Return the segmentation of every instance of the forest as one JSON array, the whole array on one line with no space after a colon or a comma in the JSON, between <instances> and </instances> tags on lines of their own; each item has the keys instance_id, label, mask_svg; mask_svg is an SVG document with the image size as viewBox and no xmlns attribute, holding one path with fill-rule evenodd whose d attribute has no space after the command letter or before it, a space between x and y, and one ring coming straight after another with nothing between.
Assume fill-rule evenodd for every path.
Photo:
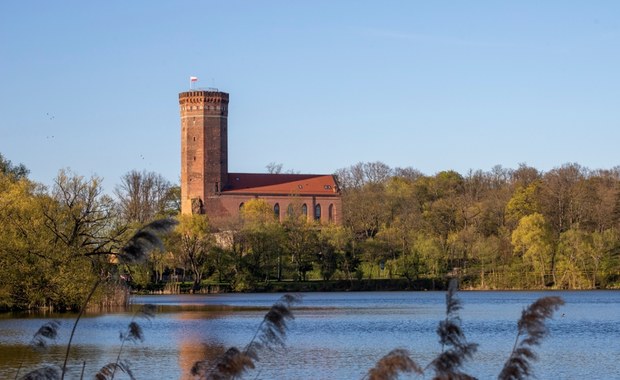
<instances>
[{"instance_id":1,"label":"forest","mask_svg":"<svg viewBox=\"0 0 620 380\"><path fill-rule=\"evenodd\" d=\"M607 289L620 287L620 168L592 170L571 162L545 172L523 164L514 170L498 166L489 171L471 171L464 175L449 170L428 176L412 168L392 168L382 162L360 163L336 171L343 201L343 224L318 225L296 210L283 222L277 222L272 207L258 198L245 203L240 217L233 220L211 220L205 215L180 215L180 188L155 172L128 171L111 194L104 193L101 177L85 177L66 169L60 170L51 188L28 179L28 168L0 156L0 294L0 310L48 308L59 310L79 309L93 281L101 282L93 303L101 306L125 303L131 291L251 291L279 289L273 285L302 283L351 284L362 281L394 280L404 285L459 277L463 288L477 289ZM154 250L145 263L120 263L116 256L140 227L159 219L175 219L175 230L161 237L163 243Z\"/></svg>"}]
</instances>

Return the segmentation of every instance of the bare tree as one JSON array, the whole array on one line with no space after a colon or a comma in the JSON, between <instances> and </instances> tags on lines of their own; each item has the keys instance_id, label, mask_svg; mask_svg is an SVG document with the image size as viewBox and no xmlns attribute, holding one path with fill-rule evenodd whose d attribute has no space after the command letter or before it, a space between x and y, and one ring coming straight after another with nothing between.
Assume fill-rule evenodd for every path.
<instances>
[{"instance_id":1,"label":"bare tree","mask_svg":"<svg viewBox=\"0 0 620 380\"><path fill-rule=\"evenodd\" d=\"M121 177L121 183L114 189L119 203L121 214L126 221L142 224L146 223L158 217L174 214L175 202L174 198L175 191L171 183L158 173L132 170Z\"/></svg>"},{"instance_id":2,"label":"bare tree","mask_svg":"<svg viewBox=\"0 0 620 380\"><path fill-rule=\"evenodd\" d=\"M268 173L273 174L281 174L283 169L283 164L281 163L270 162L270 163L266 165L266 170L267 168Z\"/></svg>"}]
</instances>

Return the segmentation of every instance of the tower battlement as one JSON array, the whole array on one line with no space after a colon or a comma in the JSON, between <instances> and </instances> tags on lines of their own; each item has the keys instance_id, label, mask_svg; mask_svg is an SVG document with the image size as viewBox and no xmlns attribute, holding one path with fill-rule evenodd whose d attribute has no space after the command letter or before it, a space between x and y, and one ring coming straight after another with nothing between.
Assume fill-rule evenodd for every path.
<instances>
[{"instance_id":1,"label":"tower battlement","mask_svg":"<svg viewBox=\"0 0 620 380\"><path fill-rule=\"evenodd\" d=\"M229 94L224 92L216 91L196 90L198 91L193 91L183 92L179 94L179 101L180 105L188 104L209 103L223 103L228 104L229 100Z\"/></svg>"}]
</instances>

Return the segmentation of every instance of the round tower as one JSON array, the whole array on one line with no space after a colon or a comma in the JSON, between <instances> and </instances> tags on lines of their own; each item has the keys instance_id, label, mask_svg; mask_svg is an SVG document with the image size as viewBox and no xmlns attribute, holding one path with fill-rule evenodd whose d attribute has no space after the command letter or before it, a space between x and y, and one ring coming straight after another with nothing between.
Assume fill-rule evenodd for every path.
<instances>
[{"instance_id":1,"label":"round tower","mask_svg":"<svg viewBox=\"0 0 620 380\"><path fill-rule=\"evenodd\" d=\"M179 98L181 121L181 206L183 214L198 213L209 213L217 197L226 185L228 174L227 123L229 94L215 90L197 90L179 93Z\"/></svg>"}]
</instances>

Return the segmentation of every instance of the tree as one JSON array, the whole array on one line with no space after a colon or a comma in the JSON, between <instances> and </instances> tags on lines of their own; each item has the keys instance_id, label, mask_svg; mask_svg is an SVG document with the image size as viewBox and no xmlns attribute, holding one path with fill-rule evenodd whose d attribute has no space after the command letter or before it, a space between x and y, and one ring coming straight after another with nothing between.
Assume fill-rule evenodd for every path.
<instances>
[{"instance_id":1,"label":"tree","mask_svg":"<svg viewBox=\"0 0 620 380\"><path fill-rule=\"evenodd\" d=\"M103 195L99 177L87 179L65 170L60 170L50 194L46 194L44 188L24 179L14 181L2 174L0 197L0 220L5 227L0 235L2 256L1 281L7 281L0 287L7 291L9 302L7 306L18 308L28 308L50 306L59 309L73 309L79 306L90 291L82 285L103 279L105 286L99 288L97 298L109 295L118 288L114 282L114 269L109 259L113 251L118 251L126 236L127 228L117 223L114 205L110 197Z\"/></svg>"},{"instance_id":2,"label":"tree","mask_svg":"<svg viewBox=\"0 0 620 380\"><path fill-rule=\"evenodd\" d=\"M15 165L9 160L4 158L4 157L0 152L0 174L8 176L14 180L18 180L26 178L30 171L22 164Z\"/></svg>"},{"instance_id":3,"label":"tree","mask_svg":"<svg viewBox=\"0 0 620 380\"><path fill-rule=\"evenodd\" d=\"M129 228L118 220L115 205L111 197L103 194L100 178L95 176L87 179L68 170L60 170L49 197L41 197L41 206L46 233L47 244L40 254L54 264L49 292L59 295L54 301L61 303L62 307L79 305L87 290L82 287L82 283L92 283L96 276L107 277L111 269L111 254L119 250L129 233Z\"/></svg>"},{"instance_id":4,"label":"tree","mask_svg":"<svg viewBox=\"0 0 620 380\"><path fill-rule=\"evenodd\" d=\"M214 247L214 241L209 229L209 224L206 216L198 214L193 214L189 215L180 215L180 220L174 235L178 242L178 247L182 260L188 264L193 274L193 290L196 291L200 289L200 285L207 268L210 258L210 254Z\"/></svg>"},{"instance_id":5,"label":"tree","mask_svg":"<svg viewBox=\"0 0 620 380\"><path fill-rule=\"evenodd\" d=\"M242 232L247 248L245 255L243 258L246 267L255 278L267 281L273 276L281 281L283 264L282 260L283 250L284 229L277 219L273 209L265 200L259 199L253 199L245 203L241 211L242 227Z\"/></svg>"},{"instance_id":6,"label":"tree","mask_svg":"<svg viewBox=\"0 0 620 380\"><path fill-rule=\"evenodd\" d=\"M0 173L0 223L3 227L0 231L0 309L16 308L21 309L46 305L47 298L46 287L47 272L54 267L43 254L42 249L45 245L45 231L43 218L40 211L36 185L30 181L24 178L17 180L10 174Z\"/></svg>"},{"instance_id":7,"label":"tree","mask_svg":"<svg viewBox=\"0 0 620 380\"><path fill-rule=\"evenodd\" d=\"M321 228L320 233L320 239L323 244L328 245L333 261L327 261L330 266L334 261L337 266L344 274L350 282L353 278L352 274L357 271L358 266L360 262L358 255L355 248L355 242L352 230L348 228L334 224L330 224ZM326 268L323 277L325 278L331 268ZM331 277L331 273L330 275L326 277Z\"/></svg>"},{"instance_id":8,"label":"tree","mask_svg":"<svg viewBox=\"0 0 620 380\"><path fill-rule=\"evenodd\" d=\"M278 174L282 173L283 165L284 164L280 163L270 162L270 163L266 165L266 170L267 168L268 173L273 174Z\"/></svg>"},{"instance_id":9,"label":"tree","mask_svg":"<svg viewBox=\"0 0 620 380\"><path fill-rule=\"evenodd\" d=\"M121 182L115 189L115 194L117 197L123 218L131 223L144 224L158 217L169 216L174 216L178 211L177 191L170 182L157 173L145 171L141 172L133 170L121 177Z\"/></svg>"},{"instance_id":10,"label":"tree","mask_svg":"<svg viewBox=\"0 0 620 380\"><path fill-rule=\"evenodd\" d=\"M558 281L556 285L561 288L576 289L590 288L595 286L588 280L588 274L592 269L589 262L593 255L594 249L592 235L589 233L576 228L572 228L560 235L558 246L557 270L557 275Z\"/></svg>"},{"instance_id":11,"label":"tree","mask_svg":"<svg viewBox=\"0 0 620 380\"><path fill-rule=\"evenodd\" d=\"M535 181L524 187L519 186L515 191L506 205L506 214L508 219L515 224L523 217L540 211L540 182Z\"/></svg>"},{"instance_id":12,"label":"tree","mask_svg":"<svg viewBox=\"0 0 620 380\"><path fill-rule=\"evenodd\" d=\"M368 184L381 184L388 180L393 175L393 171L389 166L384 163L378 161L376 162L366 163L360 162L347 168L337 170L336 173L340 187L345 190L354 189L358 189Z\"/></svg>"},{"instance_id":13,"label":"tree","mask_svg":"<svg viewBox=\"0 0 620 380\"><path fill-rule=\"evenodd\" d=\"M588 175L588 170L576 164L566 164L561 167L554 169L544 175L542 185L542 194L541 201L542 211L557 235L571 228L572 224L579 222L579 210L576 204L576 189L579 183L583 181Z\"/></svg>"},{"instance_id":14,"label":"tree","mask_svg":"<svg viewBox=\"0 0 620 380\"><path fill-rule=\"evenodd\" d=\"M550 228L543 215L539 213L536 213L522 217L517 227L512 234L512 242L515 252L522 255L524 261L528 263L540 279L539 286L546 286L549 282L547 279L548 274L554 275L554 249L552 235Z\"/></svg>"},{"instance_id":15,"label":"tree","mask_svg":"<svg viewBox=\"0 0 620 380\"><path fill-rule=\"evenodd\" d=\"M291 261L295 269L296 277L297 281L305 281L307 272L313 269L313 262L320 250L317 230L313 228L312 224L306 222L305 218L301 217L289 217L284 223L284 228L286 233L285 244L286 250L291 257Z\"/></svg>"}]
</instances>

